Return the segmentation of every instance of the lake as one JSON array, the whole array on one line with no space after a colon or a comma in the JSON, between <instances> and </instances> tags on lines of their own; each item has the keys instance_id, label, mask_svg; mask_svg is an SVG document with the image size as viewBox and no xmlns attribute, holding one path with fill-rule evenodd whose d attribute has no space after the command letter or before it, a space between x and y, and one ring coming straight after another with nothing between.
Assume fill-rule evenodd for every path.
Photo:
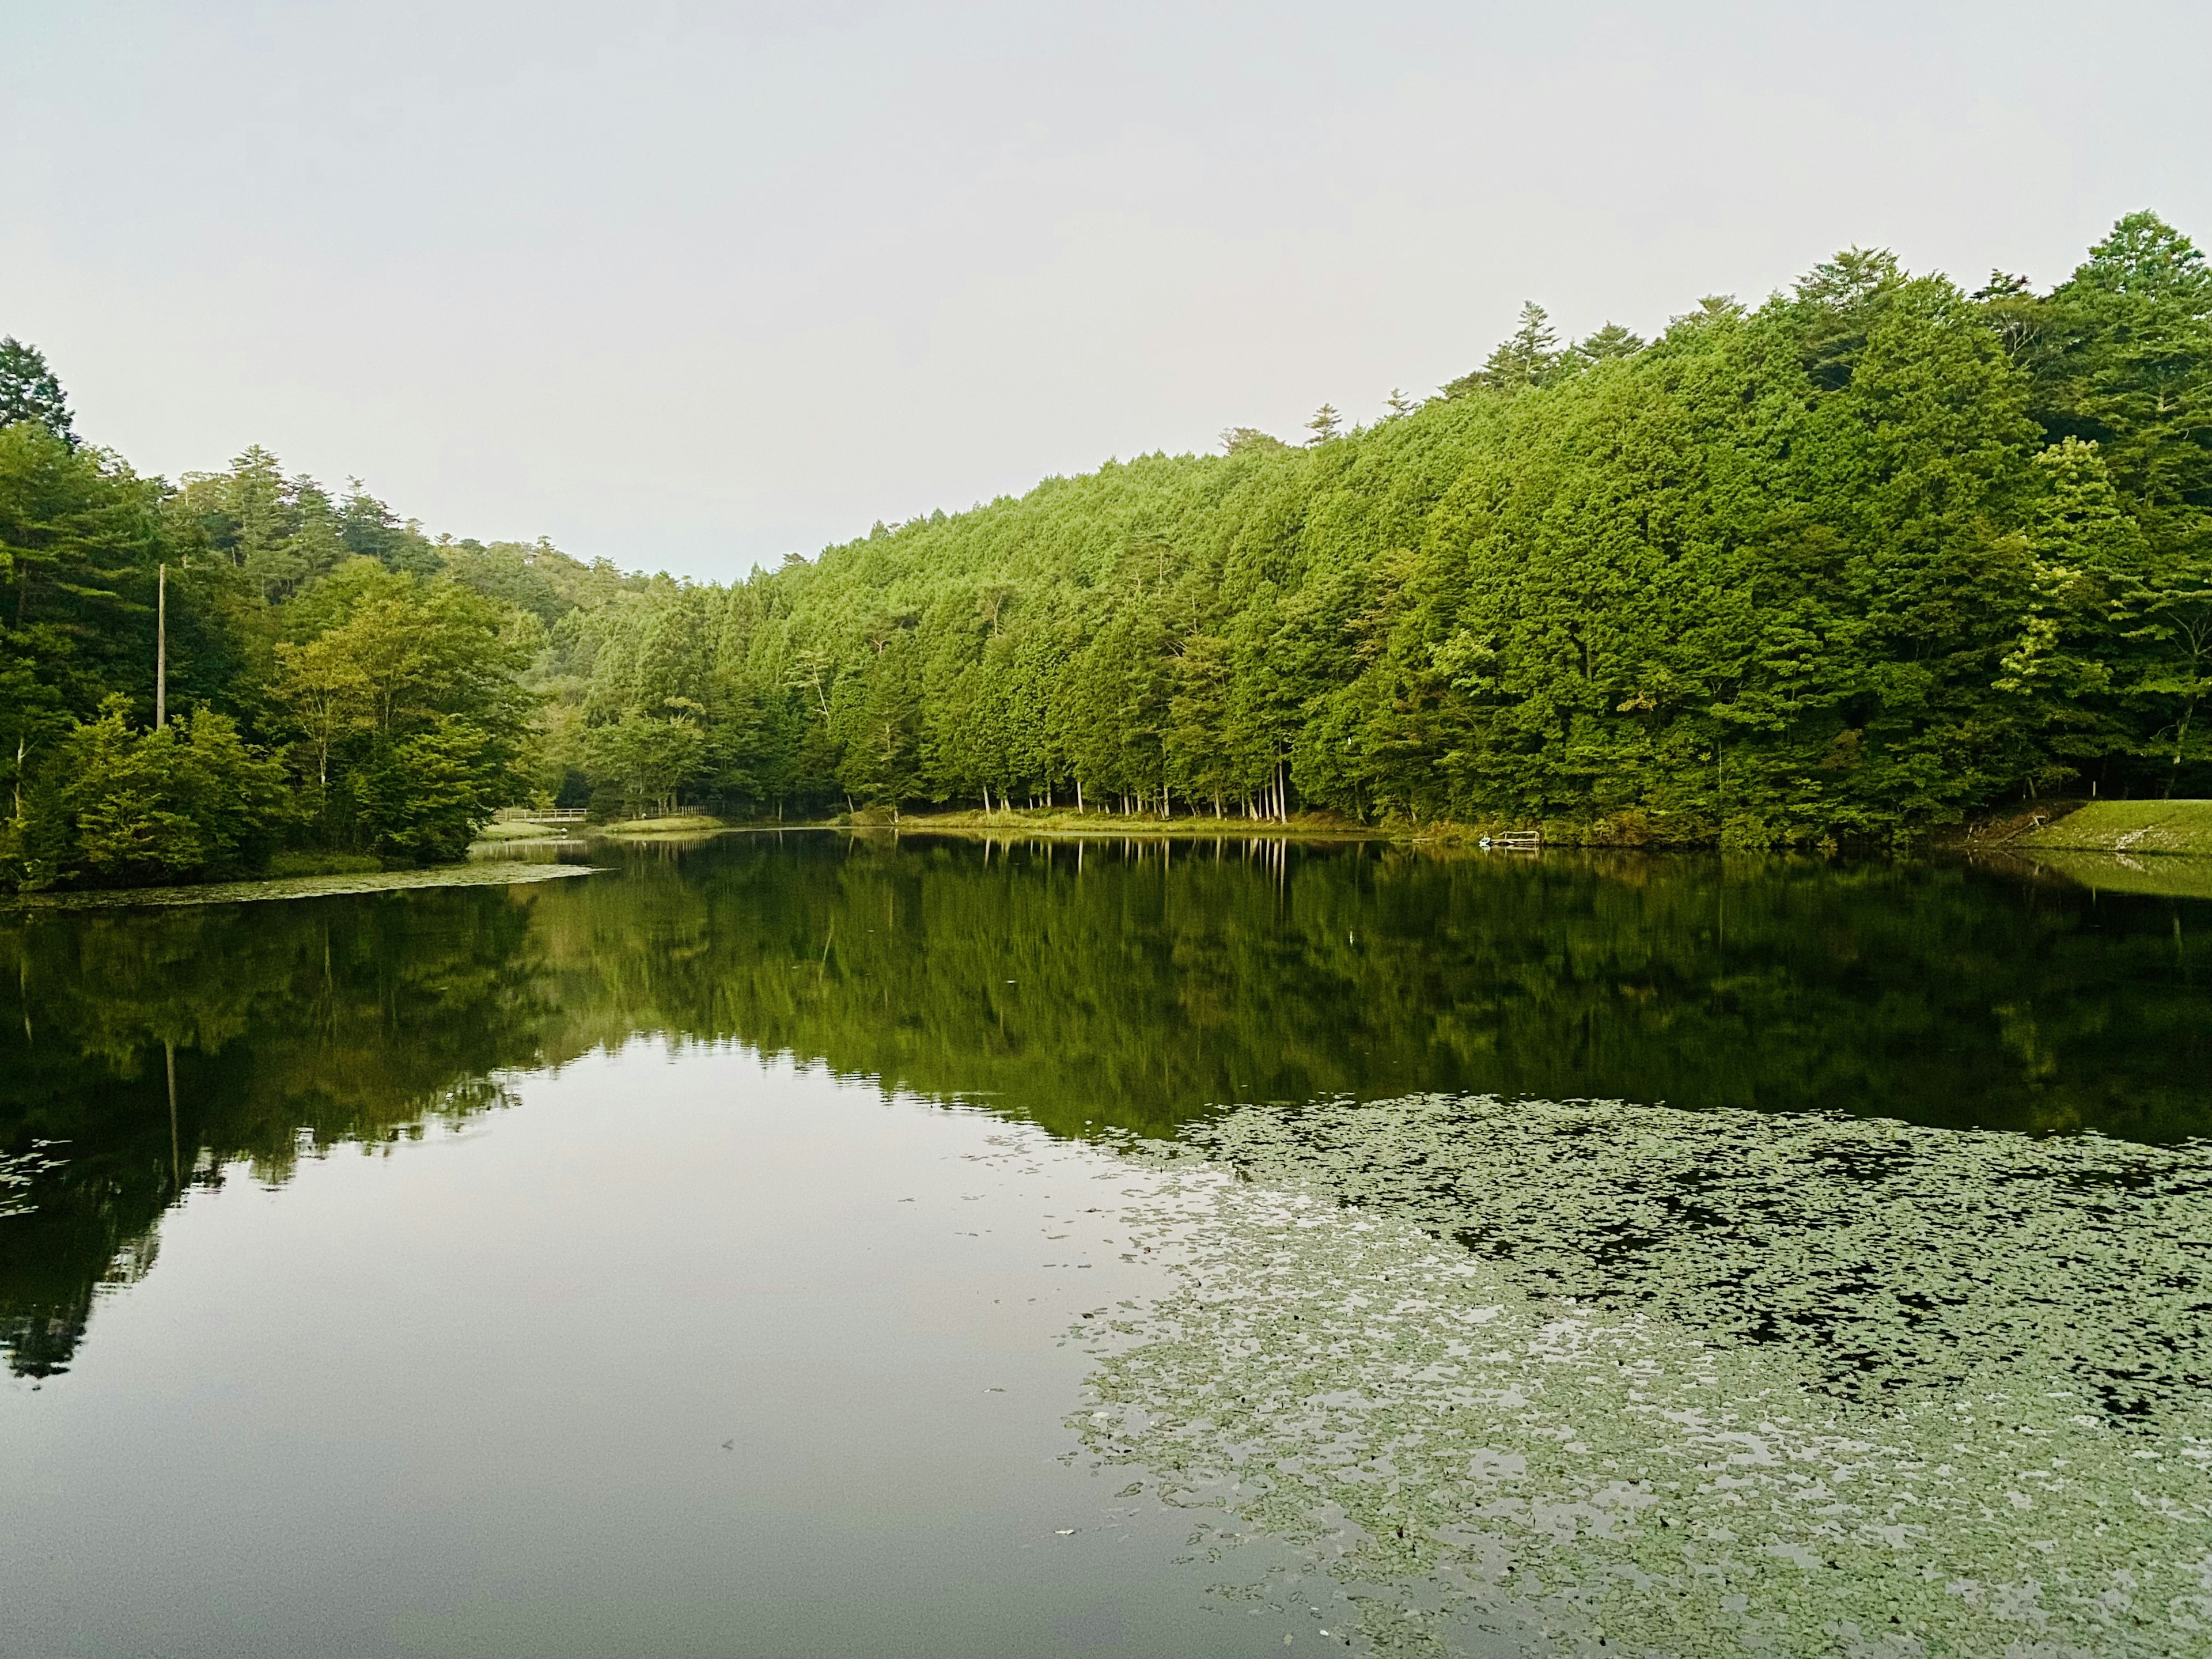
<instances>
[{"instance_id":1,"label":"lake","mask_svg":"<svg viewBox=\"0 0 2212 1659\"><path fill-rule=\"evenodd\" d=\"M1364 843L974 840L796 833L589 851L598 872L567 880L150 909L0 913L0 1655L1748 1654L2182 1656L2212 1648L2212 899L2108 890L2021 866L1560 853L1445 856Z\"/></svg>"}]
</instances>

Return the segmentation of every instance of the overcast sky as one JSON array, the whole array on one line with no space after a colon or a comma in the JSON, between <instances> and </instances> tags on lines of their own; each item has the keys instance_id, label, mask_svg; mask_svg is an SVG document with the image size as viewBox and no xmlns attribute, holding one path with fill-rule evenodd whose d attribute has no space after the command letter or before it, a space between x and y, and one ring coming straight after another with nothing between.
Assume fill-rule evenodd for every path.
<instances>
[{"instance_id":1,"label":"overcast sky","mask_svg":"<svg viewBox=\"0 0 2212 1659\"><path fill-rule=\"evenodd\" d=\"M1388 5L653 3L74 4L0 0L0 329L40 344L70 389L82 431L153 472L218 467L250 441L335 484L351 475L434 532L552 539L575 555L720 578L939 507L950 510L1136 452L1204 450L1231 423L1292 434L1319 403L1371 419L1394 385L1422 393L1478 362L1533 297L1571 335L1614 319L1649 335L1708 292L1758 299L1845 243L1873 244L1977 283L1993 264L2054 282L2120 213L2145 205L2212 241L2212 6L2196 4Z\"/></svg>"}]
</instances>

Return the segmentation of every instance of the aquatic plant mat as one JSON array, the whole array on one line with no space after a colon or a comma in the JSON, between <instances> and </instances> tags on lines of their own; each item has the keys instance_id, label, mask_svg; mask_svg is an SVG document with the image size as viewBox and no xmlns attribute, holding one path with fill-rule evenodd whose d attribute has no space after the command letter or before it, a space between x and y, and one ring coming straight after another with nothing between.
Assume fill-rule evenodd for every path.
<instances>
[{"instance_id":1,"label":"aquatic plant mat","mask_svg":"<svg viewBox=\"0 0 2212 1659\"><path fill-rule=\"evenodd\" d=\"M1922 1129L1887 1121L1424 1096L1231 1111L1178 1143L1129 1146L1167 1178L1135 1211L1132 1247L1178 1264L1178 1291L1085 1323L1098 1355L1092 1399L1070 1422L1093 1458L1141 1473L1164 1501L1228 1510L1242 1526L1297 1544L1342 1590L1328 1638L1389 1654L1990 1656L2069 1659L2212 1652L2212 1149Z\"/></svg>"},{"instance_id":2,"label":"aquatic plant mat","mask_svg":"<svg viewBox=\"0 0 2212 1659\"><path fill-rule=\"evenodd\" d=\"M415 870L316 876L169 887L17 896L9 902L21 909L76 910L140 906L168 907L316 897L335 895L384 892L423 888L505 885L593 874L592 866L540 862L476 860L466 863Z\"/></svg>"}]
</instances>

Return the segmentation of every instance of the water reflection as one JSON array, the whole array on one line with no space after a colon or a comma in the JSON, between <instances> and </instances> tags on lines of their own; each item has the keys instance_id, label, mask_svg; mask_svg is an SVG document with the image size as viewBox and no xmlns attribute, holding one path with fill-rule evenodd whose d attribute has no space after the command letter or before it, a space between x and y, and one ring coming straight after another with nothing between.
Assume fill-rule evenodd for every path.
<instances>
[{"instance_id":1,"label":"water reflection","mask_svg":"<svg viewBox=\"0 0 2212 1659\"><path fill-rule=\"evenodd\" d=\"M339 1142L389 1143L434 1118L498 1105L502 1073L553 1066L643 1032L679 1042L732 1041L933 1096L966 1097L1069 1134L1109 1125L1164 1134L1216 1103L1447 1091L1898 1117L1917 1123L2180 1140L2212 1126L2212 1053L2202 901L2095 896L2063 884L1969 867L1610 856L1442 859L1365 846L1018 844L794 836L634 849L617 872L574 882L187 909L11 917L0 921L0 963L11 963L0 1048L0 1339L23 1374L65 1369L100 1285L145 1271L161 1212L191 1183L283 1180L299 1158Z\"/></svg>"}]
</instances>

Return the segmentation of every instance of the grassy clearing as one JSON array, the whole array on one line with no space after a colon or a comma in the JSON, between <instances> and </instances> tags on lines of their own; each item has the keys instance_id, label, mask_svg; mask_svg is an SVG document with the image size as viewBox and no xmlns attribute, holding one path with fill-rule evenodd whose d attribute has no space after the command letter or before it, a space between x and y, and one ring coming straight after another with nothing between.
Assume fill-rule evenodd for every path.
<instances>
[{"instance_id":1,"label":"grassy clearing","mask_svg":"<svg viewBox=\"0 0 2212 1659\"><path fill-rule=\"evenodd\" d=\"M1297 815L1286 821L1205 816L1167 817L1147 814L1121 814L1094 811L1079 812L1067 809L1015 810L988 812L971 811L903 815L899 820L855 818L854 829L896 829L905 833L1009 834L1114 837L1181 837L1199 838L1265 836L1336 840L1389 838L1389 832L1353 823L1334 816Z\"/></svg>"},{"instance_id":2,"label":"grassy clearing","mask_svg":"<svg viewBox=\"0 0 2212 1659\"><path fill-rule=\"evenodd\" d=\"M411 870L307 876L170 887L19 895L3 902L19 910L80 910L150 906L170 907L280 900L438 887L505 885L593 874L591 866L549 863L484 861Z\"/></svg>"},{"instance_id":3,"label":"grassy clearing","mask_svg":"<svg viewBox=\"0 0 2212 1659\"><path fill-rule=\"evenodd\" d=\"M2092 801L2043 828L2021 836L2015 844L2023 850L2063 850L2124 854L2190 854L2212 856L2212 800L2176 800L2172 801Z\"/></svg>"},{"instance_id":4,"label":"grassy clearing","mask_svg":"<svg viewBox=\"0 0 2212 1659\"><path fill-rule=\"evenodd\" d=\"M475 838L474 845L498 844L520 842L568 840L572 830L581 826L515 822L494 822L483 827Z\"/></svg>"},{"instance_id":5,"label":"grassy clearing","mask_svg":"<svg viewBox=\"0 0 2212 1659\"><path fill-rule=\"evenodd\" d=\"M630 820L591 826L588 831L591 835L622 837L706 834L718 832L726 827L719 818L700 814L680 814L663 817Z\"/></svg>"}]
</instances>

